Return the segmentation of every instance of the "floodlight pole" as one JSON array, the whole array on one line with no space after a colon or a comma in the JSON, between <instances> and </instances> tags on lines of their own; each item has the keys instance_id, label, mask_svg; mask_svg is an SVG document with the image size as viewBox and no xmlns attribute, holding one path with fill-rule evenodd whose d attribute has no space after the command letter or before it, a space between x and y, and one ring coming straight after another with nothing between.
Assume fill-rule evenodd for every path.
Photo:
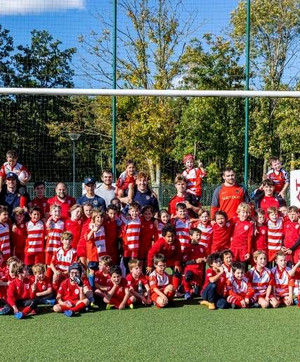
<instances>
[{"instance_id":1,"label":"floodlight pole","mask_svg":"<svg viewBox=\"0 0 300 362\"><path fill-rule=\"evenodd\" d=\"M72 161L73 169L73 197L75 197L75 183L76 163L76 151L75 142L80 138L81 134L75 133L69 133L69 138L71 139L73 148L73 158L72 156L73 163Z\"/></svg>"},{"instance_id":2,"label":"floodlight pole","mask_svg":"<svg viewBox=\"0 0 300 362\"><path fill-rule=\"evenodd\" d=\"M245 99L245 124L244 139L245 137L244 144L244 185L247 190L248 187L248 182L249 164L248 166L249 160L249 99L247 96ZM249 90L249 86L250 60L250 28L251 0L247 0L247 12L246 35L246 64L245 71L246 79L245 90Z\"/></svg>"},{"instance_id":3,"label":"floodlight pole","mask_svg":"<svg viewBox=\"0 0 300 362\"><path fill-rule=\"evenodd\" d=\"M116 104L117 100L115 95L112 98L112 170L114 182L116 179L116 121L117 113ZM117 43L117 0L114 0L113 5L113 89L116 89L116 65Z\"/></svg>"}]
</instances>

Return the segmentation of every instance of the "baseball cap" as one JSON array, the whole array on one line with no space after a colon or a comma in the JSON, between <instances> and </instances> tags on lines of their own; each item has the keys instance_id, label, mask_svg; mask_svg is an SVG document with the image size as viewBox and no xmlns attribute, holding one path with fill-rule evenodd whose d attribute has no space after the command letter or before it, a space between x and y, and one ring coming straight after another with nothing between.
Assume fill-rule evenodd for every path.
<instances>
[{"instance_id":1,"label":"baseball cap","mask_svg":"<svg viewBox=\"0 0 300 362\"><path fill-rule=\"evenodd\" d=\"M86 178L84 180L84 184L86 185L90 183L95 184L96 182L95 178L91 177Z\"/></svg>"},{"instance_id":2,"label":"baseball cap","mask_svg":"<svg viewBox=\"0 0 300 362\"><path fill-rule=\"evenodd\" d=\"M8 172L6 176L6 179L10 178L14 178L16 181L18 178L18 176L13 172Z\"/></svg>"}]
</instances>

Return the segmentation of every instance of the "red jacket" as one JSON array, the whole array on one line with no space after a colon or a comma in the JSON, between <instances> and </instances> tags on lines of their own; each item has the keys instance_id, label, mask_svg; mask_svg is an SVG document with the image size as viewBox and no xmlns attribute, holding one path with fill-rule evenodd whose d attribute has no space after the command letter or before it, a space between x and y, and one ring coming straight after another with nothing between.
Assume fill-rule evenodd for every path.
<instances>
[{"instance_id":1,"label":"red jacket","mask_svg":"<svg viewBox=\"0 0 300 362\"><path fill-rule=\"evenodd\" d=\"M148 253L148 259L147 266L152 268L153 264L153 259L154 255L160 253L164 255L166 259L166 261L167 267L180 266L182 257L181 252L180 244L178 240L177 239L172 243L171 244L167 243L163 237L161 237L155 242L151 248Z\"/></svg>"}]
</instances>

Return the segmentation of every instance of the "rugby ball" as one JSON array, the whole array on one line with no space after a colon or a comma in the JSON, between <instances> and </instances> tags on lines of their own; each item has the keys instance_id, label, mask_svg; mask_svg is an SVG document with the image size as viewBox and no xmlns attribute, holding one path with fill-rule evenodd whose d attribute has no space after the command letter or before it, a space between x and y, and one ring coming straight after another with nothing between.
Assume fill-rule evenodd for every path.
<instances>
[{"instance_id":1,"label":"rugby ball","mask_svg":"<svg viewBox=\"0 0 300 362\"><path fill-rule=\"evenodd\" d=\"M18 177L21 184L23 185L28 184L26 183L30 180L31 176L30 173L26 172L28 171L22 170L24 171L21 171Z\"/></svg>"}]
</instances>

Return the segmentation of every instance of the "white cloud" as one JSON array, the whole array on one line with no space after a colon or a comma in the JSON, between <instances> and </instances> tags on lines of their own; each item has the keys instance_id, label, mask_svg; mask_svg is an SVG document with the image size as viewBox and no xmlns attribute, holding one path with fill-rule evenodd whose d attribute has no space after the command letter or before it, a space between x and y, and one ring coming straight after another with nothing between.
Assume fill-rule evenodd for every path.
<instances>
[{"instance_id":1,"label":"white cloud","mask_svg":"<svg viewBox=\"0 0 300 362\"><path fill-rule=\"evenodd\" d=\"M51 12L70 9L83 9L85 0L0 0L0 15L15 15L36 14L46 12Z\"/></svg>"}]
</instances>

